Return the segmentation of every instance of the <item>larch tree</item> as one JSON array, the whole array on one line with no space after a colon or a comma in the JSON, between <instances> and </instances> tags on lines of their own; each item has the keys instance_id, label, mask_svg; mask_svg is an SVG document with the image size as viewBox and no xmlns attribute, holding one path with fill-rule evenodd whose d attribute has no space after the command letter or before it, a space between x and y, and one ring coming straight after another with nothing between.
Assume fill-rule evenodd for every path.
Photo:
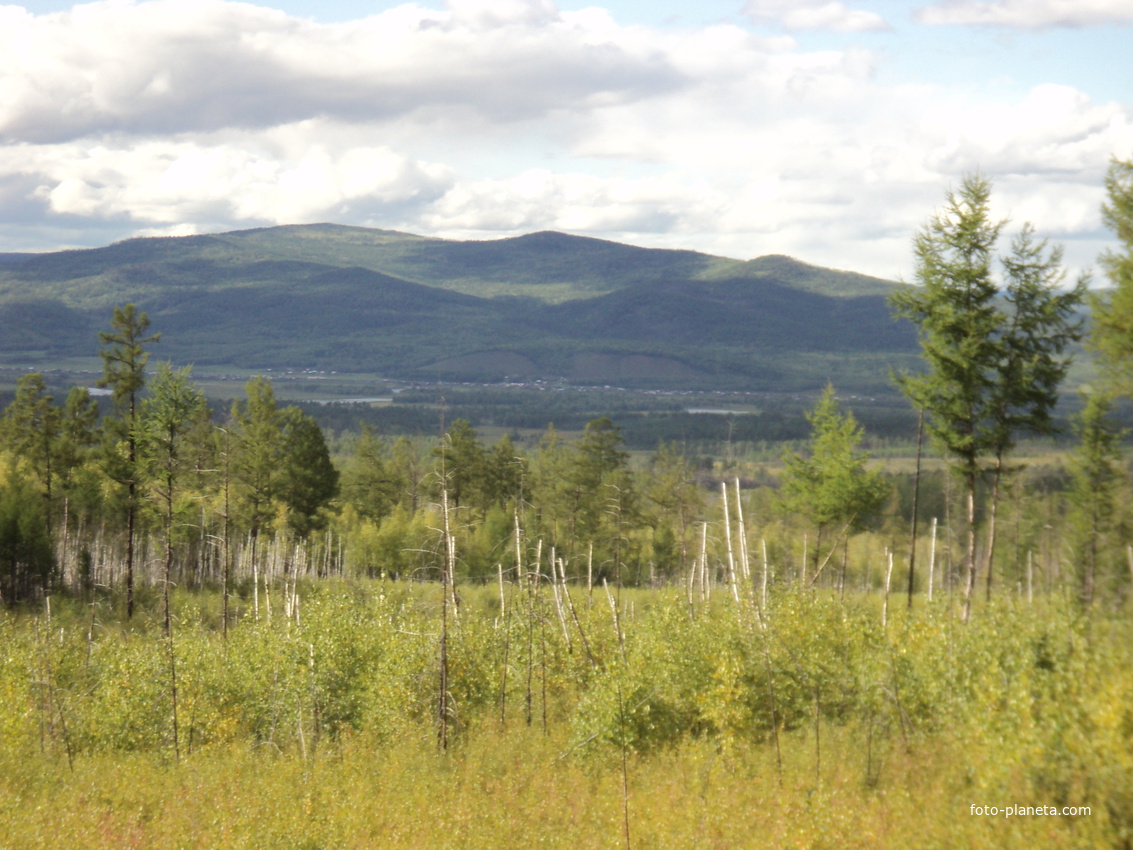
<instances>
[{"instance_id":1,"label":"larch tree","mask_svg":"<svg viewBox=\"0 0 1133 850\"><path fill-rule=\"evenodd\" d=\"M238 399L232 406L229 426L233 443L230 470L234 485L235 501L251 536L253 561L255 559L259 535L263 527L276 515L282 463L282 422L271 381L259 376L248 381L245 387L246 399L242 405Z\"/></svg>"},{"instance_id":2,"label":"larch tree","mask_svg":"<svg viewBox=\"0 0 1133 850\"><path fill-rule=\"evenodd\" d=\"M840 531L846 538L867 528L883 505L888 494L885 483L877 472L867 468L869 454L861 450L862 428L851 413L842 413L833 386L828 384L813 411L806 413L813 430L806 455L788 452L784 458L786 468L781 485L780 508L785 513L806 517L816 526L818 537L815 547L815 564L817 569L823 537L831 531Z\"/></svg>"},{"instance_id":3,"label":"larch tree","mask_svg":"<svg viewBox=\"0 0 1133 850\"><path fill-rule=\"evenodd\" d=\"M965 485L967 533L965 550L964 619L969 619L977 569L977 488L991 456L997 478L1018 433L1049 433L1059 385L1070 361L1066 349L1079 333L1072 315L1084 294L1084 278L1069 292L1056 289L1063 279L1060 251L1034 239L1030 226L1025 227L1002 262L1006 284L1002 287L993 270L995 246L1006 222L993 220L990 213L991 184L980 175L967 175L958 190L948 192L944 210L933 217L914 237L916 286L905 286L890 299L896 315L912 320L918 327L925 372L898 375L897 384L918 409L925 410L927 431ZM990 523L989 552L994 545L994 522Z\"/></svg>"},{"instance_id":4,"label":"larch tree","mask_svg":"<svg viewBox=\"0 0 1133 850\"><path fill-rule=\"evenodd\" d=\"M150 356L145 347L160 340L160 333L146 335L151 323L146 313L137 311L133 303L114 309L110 332L99 332L104 373L96 385L111 389L113 400L119 415L103 427L107 438L106 471L111 478L126 488L126 550L127 618L132 618L134 604L134 549L140 473L138 454L138 405L140 394L145 385L145 367Z\"/></svg>"},{"instance_id":5,"label":"larch tree","mask_svg":"<svg viewBox=\"0 0 1133 850\"><path fill-rule=\"evenodd\" d=\"M51 527L53 491L58 472L62 425L62 411L55 405L41 373L31 373L18 378L15 400L6 409L0 428L2 432L2 443L27 462L40 486L45 500L45 515L49 532Z\"/></svg>"},{"instance_id":6,"label":"larch tree","mask_svg":"<svg viewBox=\"0 0 1133 850\"><path fill-rule=\"evenodd\" d=\"M1086 394L1084 407L1074 418L1074 428L1079 442L1069 464L1071 476L1069 492L1070 510L1069 519L1074 551L1078 553L1081 563L1080 596L1087 609L1095 598L1098 581L1098 567L1107 541L1114 533L1118 525L1118 487L1124 478L1121 460L1121 440L1126 432L1115 423L1112 415L1114 402L1111 396L1103 392L1094 391Z\"/></svg>"},{"instance_id":7,"label":"larch tree","mask_svg":"<svg viewBox=\"0 0 1133 850\"><path fill-rule=\"evenodd\" d=\"M188 434L201 417L207 405L204 396L189 380L190 367L175 371L167 362L158 365L148 396L142 401L140 413L140 449L147 487L158 504L164 526L165 546L163 571L164 583L164 622L166 635L171 634L170 588L172 577L173 545L175 510L182 477L192 469L185 450Z\"/></svg>"},{"instance_id":8,"label":"larch tree","mask_svg":"<svg viewBox=\"0 0 1133 850\"><path fill-rule=\"evenodd\" d=\"M1103 220L1117 237L1121 247L1107 251L1099 258L1112 287L1092 294L1092 320L1091 347L1095 350L1109 382L1118 393L1127 397L1133 395L1133 158L1126 160L1112 160L1106 179L1107 202L1102 206Z\"/></svg>"}]
</instances>

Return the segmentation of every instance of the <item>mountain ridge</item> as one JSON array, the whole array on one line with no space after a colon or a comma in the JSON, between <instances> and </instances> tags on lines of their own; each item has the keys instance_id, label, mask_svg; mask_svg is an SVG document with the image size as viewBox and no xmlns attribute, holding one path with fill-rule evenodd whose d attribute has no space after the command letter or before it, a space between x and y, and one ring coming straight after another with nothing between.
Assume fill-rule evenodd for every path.
<instances>
[{"instance_id":1,"label":"mountain ridge","mask_svg":"<svg viewBox=\"0 0 1133 850\"><path fill-rule=\"evenodd\" d=\"M389 231L321 223L178 237L141 237L103 247L39 254L0 264L0 320L7 329L0 341L0 361L13 364L93 354L113 306L133 301L164 334L159 355L185 362L255 369L296 366L381 374L403 379L492 381L511 376L594 382L623 381L657 388L688 380L714 387L790 390L820 386L835 373L864 388L879 386L876 376L907 363L916 348L912 325L891 320L885 297L897 284L855 273L823 269L779 254L743 261L678 249L651 249L548 230L495 240L447 240Z\"/></svg>"}]
</instances>

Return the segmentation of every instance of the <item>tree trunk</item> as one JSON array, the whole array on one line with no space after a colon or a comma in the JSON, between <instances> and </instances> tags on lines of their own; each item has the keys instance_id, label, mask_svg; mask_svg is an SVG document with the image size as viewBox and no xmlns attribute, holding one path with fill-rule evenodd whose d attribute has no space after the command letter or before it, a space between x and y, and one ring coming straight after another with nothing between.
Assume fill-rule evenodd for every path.
<instances>
[{"instance_id":1,"label":"tree trunk","mask_svg":"<svg viewBox=\"0 0 1133 850\"><path fill-rule=\"evenodd\" d=\"M990 602L991 598L993 579L993 559L996 542L997 524L997 512L999 497L999 491L1003 468L1002 455L997 455L993 478L989 516L989 523L986 559L987 570L986 589L986 598Z\"/></svg>"},{"instance_id":2,"label":"tree trunk","mask_svg":"<svg viewBox=\"0 0 1133 850\"><path fill-rule=\"evenodd\" d=\"M968 523L967 536L966 567L966 576L964 588L964 605L962 617L962 621L968 623L971 614L972 602L976 579L976 567L977 563L976 554L976 474L973 470L965 473L966 482L967 516Z\"/></svg>"},{"instance_id":3,"label":"tree trunk","mask_svg":"<svg viewBox=\"0 0 1133 850\"><path fill-rule=\"evenodd\" d=\"M912 609L913 603L918 514L918 509L924 426L924 411L922 407L919 413L916 452L916 458L912 502L911 533L908 581L908 608Z\"/></svg>"}]
</instances>

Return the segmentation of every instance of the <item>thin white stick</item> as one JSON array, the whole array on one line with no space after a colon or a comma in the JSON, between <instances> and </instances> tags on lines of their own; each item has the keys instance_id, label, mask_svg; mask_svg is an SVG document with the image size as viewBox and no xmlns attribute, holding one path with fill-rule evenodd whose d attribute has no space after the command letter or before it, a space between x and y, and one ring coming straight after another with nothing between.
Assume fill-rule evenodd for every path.
<instances>
[{"instance_id":1,"label":"thin white stick","mask_svg":"<svg viewBox=\"0 0 1133 850\"><path fill-rule=\"evenodd\" d=\"M735 602L739 604L739 595L736 576L729 511L727 490L725 482L721 482L722 502L725 525L725 534L727 542L728 568L728 580L731 586L732 594Z\"/></svg>"},{"instance_id":2,"label":"thin white stick","mask_svg":"<svg viewBox=\"0 0 1133 850\"><path fill-rule=\"evenodd\" d=\"M500 597L500 614L502 618L506 611L505 592L503 574L502 561L497 563L498 573L498 578Z\"/></svg>"},{"instance_id":3,"label":"thin white stick","mask_svg":"<svg viewBox=\"0 0 1133 850\"><path fill-rule=\"evenodd\" d=\"M888 554L888 566L886 575L885 590L882 621L883 629L887 627L888 608L890 589L891 578L893 567L893 556L892 552L887 550Z\"/></svg>"},{"instance_id":4,"label":"thin white stick","mask_svg":"<svg viewBox=\"0 0 1133 850\"><path fill-rule=\"evenodd\" d=\"M745 581L750 582L751 579L748 548L746 535L746 531L741 498L739 477L736 477L734 481L735 489L737 512L740 549L740 560L743 577Z\"/></svg>"},{"instance_id":5,"label":"thin white stick","mask_svg":"<svg viewBox=\"0 0 1133 850\"><path fill-rule=\"evenodd\" d=\"M934 517L932 523L929 568L928 593L928 601L931 603L933 599L934 581L934 573L936 546L937 518Z\"/></svg>"},{"instance_id":6,"label":"thin white stick","mask_svg":"<svg viewBox=\"0 0 1133 850\"><path fill-rule=\"evenodd\" d=\"M765 611L767 607L768 568L768 563L767 546L765 538L761 538L762 553L763 563L761 587L761 609Z\"/></svg>"}]
</instances>

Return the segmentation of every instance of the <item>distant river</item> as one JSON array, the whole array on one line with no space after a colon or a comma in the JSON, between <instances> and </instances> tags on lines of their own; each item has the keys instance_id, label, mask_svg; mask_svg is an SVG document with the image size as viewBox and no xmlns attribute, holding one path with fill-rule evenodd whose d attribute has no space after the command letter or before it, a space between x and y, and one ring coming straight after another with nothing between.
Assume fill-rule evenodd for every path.
<instances>
[{"instance_id":1,"label":"distant river","mask_svg":"<svg viewBox=\"0 0 1133 850\"><path fill-rule=\"evenodd\" d=\"M322 405L333 404L357 404L380 403L388 403L392 402L392 398L386 397L371 397L367 398L340 398L315 400L315 402Z\"/></svg>"}]
</instances>

